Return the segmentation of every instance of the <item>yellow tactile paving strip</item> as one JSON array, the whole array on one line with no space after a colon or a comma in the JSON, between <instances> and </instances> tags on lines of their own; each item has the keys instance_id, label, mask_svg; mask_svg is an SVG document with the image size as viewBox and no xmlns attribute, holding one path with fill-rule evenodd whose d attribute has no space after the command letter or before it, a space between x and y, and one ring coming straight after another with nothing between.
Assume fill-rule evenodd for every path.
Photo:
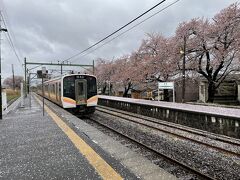
<instances>
[{"instance_id":1,"label":"yellow tactile paving strip","mask_svg":"<svg viewBox=\"0 0 240 180\"><path fill-rule=\"evenodd\" d=\"M123 179L112 167L95 152L88 144L77 135L74 131L49 108L46 106L45 105L45 110L51 117L54 121L68 137L79 151L84 155L91 165L95 168L98 173L102 178L107 180L110 179L118 180ZM35 96L36 99L39 103L41 106L41 101L36 97Z\"/></svg>"}]
</instances>

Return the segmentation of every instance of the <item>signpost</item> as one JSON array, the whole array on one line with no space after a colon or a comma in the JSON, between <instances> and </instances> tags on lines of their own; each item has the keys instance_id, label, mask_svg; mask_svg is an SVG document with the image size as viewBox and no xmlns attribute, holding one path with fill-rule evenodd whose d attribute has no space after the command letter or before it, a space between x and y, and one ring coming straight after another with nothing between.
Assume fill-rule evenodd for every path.
<instances>
[{"instance_id":1,"label":"signpost","mask_svg":"<svg viewBox=\"0 0 240 180\"><path fill-rule=\"evenodd\" d=\"M46 77L46 73L47 73L46 67L42 67L42 93L43 101L42 99L43 103L43 117L44 115L44 95L45 97L44 92L43 77L44 79Z\"/></svg>"},{"instance_id":2,"label":"signpost","mask_svg":"<svg viewBox=\"0 0 240 180\"><path fill-rule=\"evenodd\" d=\"M44 84L43 86L44 78L48 77L47 76L47 72L46 67L42 67L42 70L37 72L37 77L42 79L42 95L43 109L43 117L44 115L44 98L45 100L44 95L45 95L44 90Z\"/></svg>"},{"instance_id":3,"label":"signpost","mask_svg":"<svg viewBox=\"0 0 240 180\"><path fill-rule=\"evenodd\" d=\"M23 109L24 105L24 90L23 83L21 83L21 106Z\"/></svg>"},{"instance_id":4,"label":"signpost","mask_svg":"<svg viewBox=\"0 0 240 180\"><path fill-rule=\"evenodd\" d=\"M159 100L159 89L168 89L173 90L173 102L175 102L175 93L174 82L158 82L158 102Z\"/></svg>"}]
</instances>

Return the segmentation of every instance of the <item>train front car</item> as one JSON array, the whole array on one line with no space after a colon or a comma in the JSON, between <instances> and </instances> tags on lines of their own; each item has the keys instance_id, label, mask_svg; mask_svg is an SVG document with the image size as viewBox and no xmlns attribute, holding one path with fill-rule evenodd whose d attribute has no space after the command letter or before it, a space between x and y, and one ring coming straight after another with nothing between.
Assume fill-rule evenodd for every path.
<instances>
[{"instance_id":1,"label":"train front car","mask_svg":"<svg viewBox=\"0 0 240 180\"><path fill-rule=\"evenodd\" d=\"M96 76L75 74L76 75L67 75L63 77L62 82L62 90L63 88L62 95L62 102L63 108L66 108L75 113L84 114L89 114L94 113L98 98L97 95L97 88L96 77L94 77Z\"/></svg>"}]
</instances>

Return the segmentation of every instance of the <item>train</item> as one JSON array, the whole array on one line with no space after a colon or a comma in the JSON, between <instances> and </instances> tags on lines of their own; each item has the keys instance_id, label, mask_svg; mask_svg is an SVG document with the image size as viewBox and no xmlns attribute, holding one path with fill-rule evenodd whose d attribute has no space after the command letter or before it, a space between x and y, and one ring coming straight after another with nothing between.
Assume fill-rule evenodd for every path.
<instances>
[{"instance_id":1,"label":"train","mask_svg":"<svg viewBox=\"0 0 240 180\"><path fill-rule=\"evenodd\" d=\"M70 74L68 75L64 75L60 77L54 78L50 80L43 82L43 85L41 84L40 83L37 87L37 93L40 95L66 109L74 113L83 114L93 114L96 108L98 100L97 91L97 81L95 76L86 74ZM42 89L43 86L43 90Z\"/></svg>"}]
</instances>

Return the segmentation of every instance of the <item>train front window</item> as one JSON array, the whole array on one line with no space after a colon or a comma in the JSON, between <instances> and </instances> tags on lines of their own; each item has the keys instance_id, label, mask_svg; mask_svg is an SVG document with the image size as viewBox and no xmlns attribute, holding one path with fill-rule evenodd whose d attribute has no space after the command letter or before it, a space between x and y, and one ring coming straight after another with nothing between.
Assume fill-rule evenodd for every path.
<instances>
[{"instance_id":1,"label":"train front window","mask_svg":"<svg viewBox=\"0 0 240 180\"><path fill-rule=\"evenodd\" d=\"M96 82L96 78L92 77L89 77L87 78L88 82L88 92L92 94L95 94L97 91Z\"/></svg>"},{"instance_id":2,"label":"train front window","mask_svg":"<svg viewBox=\"0 0 240 180\"><path fill-rule=\"evenodd\" d=\"M68 76L70 77L65 77L63 81L63 96L66 97L73 99L75 99L75 78L72 76Z\"/></svg>"},{"instance_id":3,"label":"train front window","mask_svg":"<svg viewBox=\"0 0 240 180\"><path fill-rule=\"evenodd\" d=\"M84 88L83 84L84 86L83 82L79 82L77 83L78 87L78 94L79 96L83 96L84 94Z\"/></svg>"}]
</instances>

